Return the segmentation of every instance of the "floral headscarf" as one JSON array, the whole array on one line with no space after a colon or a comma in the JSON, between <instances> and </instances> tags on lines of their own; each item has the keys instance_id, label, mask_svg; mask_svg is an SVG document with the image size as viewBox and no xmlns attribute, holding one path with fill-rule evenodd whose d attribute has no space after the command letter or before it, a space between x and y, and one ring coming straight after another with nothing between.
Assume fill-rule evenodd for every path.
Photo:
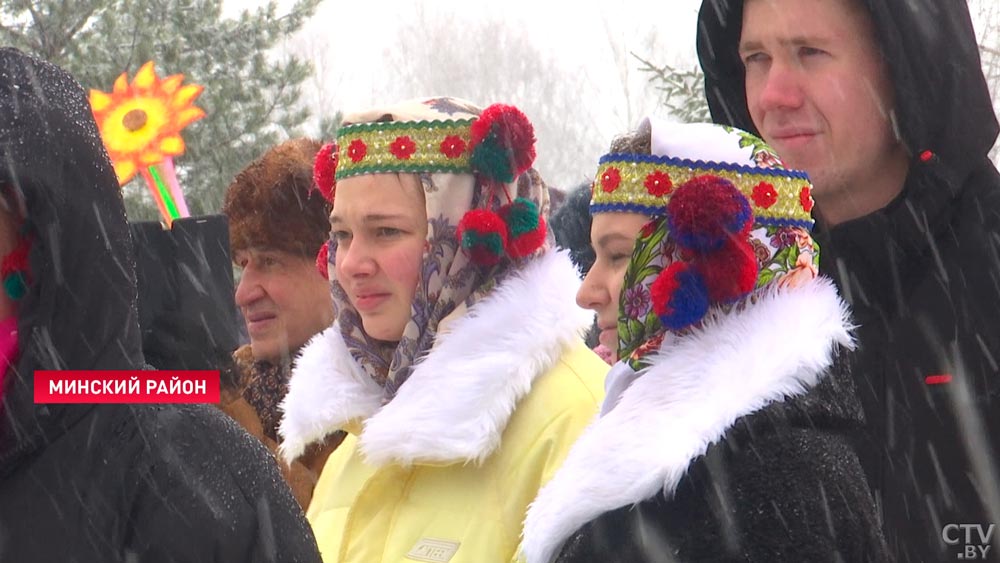
<instances>
[{"instance_id":1,"label":"floral headscarf","mask_svg":"<svg viewBox=\"0 0 1000 563\"><path fill-rule=\"evenodd\" d=\"M661 323L652 306L650 287L665 267L681 258L676 245L671 238L666 217L657 217L643 227L636 241L632 257L627 267L620 304L618 325L619 341L619 358L627 362L633 370L639 370L647 354L658 349L668 331ZM760 226L752 230L749 237L760 270L754 292L775 285L779 287L797 286L818 276L819 248L805 228L798 226ZM722 308L740 306L736 304L716 306Z\"/></svg>"},{"instance_id":2,"label":"floral headscarf","mask_svg":"<svg viewBox=\"0 0 1000 563\"><path fill-rule=\"evenodd\" d=\"M548 214L548 190L536 171L530 169L499 190L490 190L480 178L470 172L416 171L424 196L428 227L419 280L411 310L411 316L398 343L381 341L371 338L364 332L360 315L352 306L335 273L337 242L332 236L328 244L328 269L337 323L349 351L364 371L386 391L386 401L391 400L410 374L416 361L432 349L437 336L447 331L450 323L466 314L469 308L490 292L500 280L516 269L517 262L506 256L493 266L484 266L473 263L460 247L457 229L464 215L472 209L496 209L509 201L498 196L501 192L505 198L525 198L535 204L542 215ZM347 116L344 121L349 124L384 123L398 124L470 119L480 115L481 110L468 102L451 98L433 98L412 101ZM387 149L396 154L400 148L408 163L420 161L420 148L429 147L448 155L461 154L465 149L464 141L448 138L444 141L416 138L411 134L403 144L398 136ZM341 135L338 139L342 157L353 158L350 148L363 146ZM365 147L366 157L369 153L377 147ZM532 254L543 251L547 243Z\"/></svg>"},{"instance_id":3,"label":"floral headscarf","mask_svg":"<svg viewBox=\"0 0 1000 563\"><path fill-rule=\"evenodd\" d=\"M742 306L764 288L799 285L818 276L819 248L809 235L812 208L811 187L804 173L787 170L774 152L759 138L734 128L709 124L671 124L650 118L651 155L609 154L601 159L591 206L592 213L629 211L647 214L652 218L639 232L627 269L619 302L619 357L634 371L641 369L645 356L659 349L665 338L682 334L698 326L700 320L677 330L665 327L654 305L655 283L667 267L690 258L691 250L670 231L669 203L674 193L700 179L724 180L733 195L751 214L745 236L736 237L756 263L756 276L747 292L738 299L711 304L710 311L724 311Z\"/></svg>"}]
</instances>

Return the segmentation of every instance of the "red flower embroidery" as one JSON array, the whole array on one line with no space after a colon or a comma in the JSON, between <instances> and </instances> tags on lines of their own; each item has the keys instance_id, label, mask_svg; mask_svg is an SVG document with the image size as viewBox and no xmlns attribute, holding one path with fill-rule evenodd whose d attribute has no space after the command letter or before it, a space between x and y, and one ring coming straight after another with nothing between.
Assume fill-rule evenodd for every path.
<instances>
[{"instance_id":1,"label":"red flower embroidery","mask_svg":"<svg viewBox=\"0 0 1000 563\"><path fill-rule=\"evenodd\" d=\"M801 205L803 209L807 212L811 212L814 202L811 196L811 191L809 186L804 186L801 190L799 196Z\"/></svg>"},{"instance_id":2,"label":"red flower embroidery","mask_svg":"<svg viewBox=\"0 0 1000 563\"><path fill-rule=\"evenodd\" d=\"M367 150L366 144L360 139L355 139L349 144L347 154L352 161L356 163L362 160L366 156Z\"/></svg>"},{"instance_id":3,"label":"red flower embroidery","mask_svg":"<svg viewBox=\"0 0 1000 563\"><path fill-rule=\"evenodd\" d=\"M778 195L773 185L766 182L759 182L753 189L752 198L755 204L760 208L767 209L777 202Z\"/></svg>"},{"instance_id":4,"label":"red flower embroidery","mask_svg":"<svg viewBox=\"0 0 1000 563\"><path fill-rule=\"evenodd\" d=\"M668 173L657 170L647 175L644 184L649 194L658 197L668 194L672 190L673 186L671 179Z\"/></svg>"},{"instance_id":5,"label":"red flower embroidery","mask_svg":"<svg viewBox=\"0 0 1000 563\"><path fill-rule=\"evenodd\" d=\"M408 160L416 151L416 146L413 140L408 136L398 136L390 146L390 151L397 159L404 160Z\"/></svg>"},{"instance_id":6,"label":"red flower embroidery","mask_svg":"<svg viewBox=\"0 0 1000 563\"><path fill-rule=\"evenodd\" d=\"M614 167L607 169L601 177L601 185L603 190L608 193L612 192L620 185L621 177L619 170Z\"/></svg>"},{"instance_id":7,"label":"red flower embroidery","mask_svg":"<svg viewBox=\"0 0 1000 563\"><path fill-rule=\"evenodd\" d=\"M460 157L464 152L466 148L466 144L462 138L456 135L447 135L441 143L439 148L440 152L450 159L454 159Z\"/></svg>"}]
</instances>

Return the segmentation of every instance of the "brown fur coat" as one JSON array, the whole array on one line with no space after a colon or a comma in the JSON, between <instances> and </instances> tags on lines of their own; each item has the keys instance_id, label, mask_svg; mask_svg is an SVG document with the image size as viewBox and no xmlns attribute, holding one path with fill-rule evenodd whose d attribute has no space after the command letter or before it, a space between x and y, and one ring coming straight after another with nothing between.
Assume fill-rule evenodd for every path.
<instances>
[{"instance_id":1,"label":"brown fur coat","mask_svg":"<svg viewBox=\"0 0 1000 563\"><path fill-rule=\"evenodd\" d=\"M343 434L332 435L325 443L312 446L304 455L289 466L283 462L277 454L279 443L276 436L276 427L280 419L279 404L287 391L287 383L292 367L288 364L276 365L271 363L254 361L250 346L245 345L233 353L238 372L235 386L224 386L219 407L252 435L258 439L271 451L295 497L305 511L308 506L317 480L327 458L343 439Z\"/></svg>"}]
</instances>

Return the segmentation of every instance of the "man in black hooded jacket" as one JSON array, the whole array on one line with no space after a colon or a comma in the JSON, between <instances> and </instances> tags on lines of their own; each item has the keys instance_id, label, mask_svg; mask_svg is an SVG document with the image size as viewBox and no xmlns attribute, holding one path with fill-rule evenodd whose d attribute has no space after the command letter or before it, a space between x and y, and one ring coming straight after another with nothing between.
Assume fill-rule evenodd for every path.
<instances>
[{"instance_id":1,"label":"man in black hooded jacket","mask_svg":"<svg viewBox=\"0 0 1000 563\"><path fill-rule=\"evenodd\" d=\"M968 7L965 1L833 0L704 0L699 16L698 52L705 75L708 100L714 120L760 133L792 167L805 169L813 178L822 270L834 277L854 310L860 346L852 366L867 418L867 434L862 437L862 462L882 510L887 539L900 561L1000 560L1000 481L998 477L1000 429L1000 177L987 155L999 131L983 74Z\"/></svg>"},{"instance_id":2,"label":"man in black hooded jacket","mask_svg":"<svg viewBox=\"0 0 1000 563\"><path fill-rule=\"evenodd\" d=\"M0 562L223 562L320 561L312 532L265 449L212 407L205 405L35 405L32 390L35 370L136 370L144 367L137 317L133 248L115 175L101 142L83 88L61 69L12 49L0 47L0 181L7 204L23 203L24 232L31 238L29 283L17 311L19 359L4 373L0 442Z\"/></svg>"}]
</instances>

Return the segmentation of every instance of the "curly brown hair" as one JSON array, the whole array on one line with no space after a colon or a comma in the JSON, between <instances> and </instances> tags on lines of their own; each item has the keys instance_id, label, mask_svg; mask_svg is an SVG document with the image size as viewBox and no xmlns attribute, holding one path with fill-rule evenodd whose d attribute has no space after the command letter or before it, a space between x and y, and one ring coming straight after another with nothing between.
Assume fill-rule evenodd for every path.
<instances>
[{"instance_id":1,"label":"curly brown hair","mask_svg":"<svg viewBox=\"0 0 1000 563\"><path fill-rule=\"evenodd\" d=\"M617 137L612 142L608 153L626 153L643 154L647 155L651 153L651 127L647 121L644 121L638 129Z\"/></svg>"}]
</instances>

